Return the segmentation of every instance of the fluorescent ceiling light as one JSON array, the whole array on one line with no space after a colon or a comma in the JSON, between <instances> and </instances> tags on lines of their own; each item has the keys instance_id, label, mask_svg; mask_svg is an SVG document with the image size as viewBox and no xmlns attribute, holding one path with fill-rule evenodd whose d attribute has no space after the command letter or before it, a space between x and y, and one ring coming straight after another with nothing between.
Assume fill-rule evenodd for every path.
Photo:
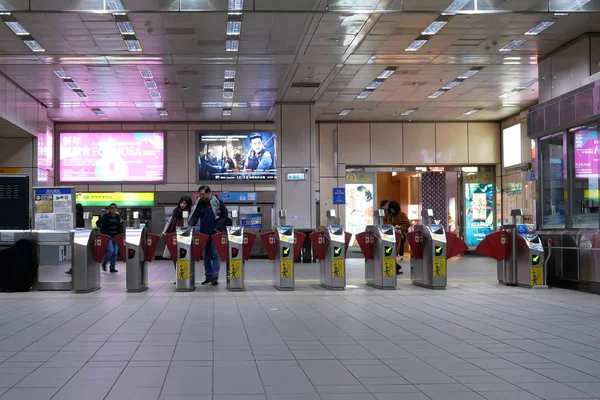
<instances>
[{"instance_id":1,"label":"fluorescent ceiling light","mask_svg":"<svg viewBox=\"0 0 600 400\"><path fill-rule=\"evenodd\" d=\"M421 33L424 35L434 35L446 25L448 21L434 21Z\"/></svg>"},{"instance_id":2,"label":"fluorescent ceiling light","mask_svg":"<svg viewBox=\"0 0 600 400\"><path fill-rule=\"evenodd\" d=\"M228 10L231 11L240 11L243 9L243 5L244 1L242 0L228 0Z\"/></svg>"},{"instance_id":3,"label":"fluorescent ceiling light","mask_svg":"<svg viewBox=\"0 0 600 400\"><path fill-rule=\"evenodd\" d=\"M132 22L128 21L123 21L121 22L116 22L117 25L121 34L126 35L134 35L135 31Z\"/></svg>"},{"instance_id":4,"label":"fluorescent ceiling light","mask_svg":"<svg viewBox=\"0 0 600 400\"><path fill-rule=\"evenodd\" d=\"M433 99L435 99L439 97L447 91L445 90L439 90L428 96L428 98Z\"/></svg>"},{"instance_id":5,"label":"fluorescent ceiling light","mask_svg":"<svg viewBox=\"0 0 600 400\"><path fill-rule=\"evenodd\" d=\"M77 83L71 80L64 80L64 82L69 88L74 90L75 89L80 89L80 88Z\"/></svg>"},{"instance_id":6,"label":"fluorescent ceiling light","mask_svg":"<svg viewBox=\"0 0 600 400\"><path fill-rule=\"evenodd\" d=\"M84 91L80 90L74 90L74 92L78 97L83 98L87 98L88 96Z\"/></svg>"},{"instance_id":7,"label":"fluorescent ceiling light","mask_svg":"<svg viewBox=\"0 0 600 400\"><path fill-rule=\"evenodd\" d=\"M241 21L228 21L227 24L227 35L233 36L237 36L241 34Z\"/></svg>"},{"instance_id":8,"label":"fluorescent ceiling light","mask_svg":"<svg viewBox=\"0 0 600 400\"><path fill-rule=\"evenodd\" d=\"M449 82L442 87L442 89L447 90L449 90L459 85L462 82L459 80L455 80Z\"/></svg>"},{"instance_id":9,"label":"fluorescent ceiling light","mask_svg":"<svg viewBox=\"0 0 600 400\"><path fill-rule=\"evenodd\" d=\"M56 70L58 71L54 71L54 72L59 78L64 79L69 79L69 77L67 73L61 70Z\"/></svg>"},{"instance_id":10,"label":"fluorescent ceiling light","mask_svg":"<svg viewBox=\"0 0 600 400\"><path fill-rule=\"evenodd\" d=\"M224 90L223 93L223 98L228 99L230 99L234 97L234 91L232 90Z\"/></svg>"},{"instance_id":11,"label":"fluorescent ceiling light","mask_svg":"<svg viewBox=\"0 0 600 400\"><path fill-rule=\"evenodd\" d=\"M523 90L528 88L536 84L539 81L536 79L529 81L517 87L517 89Z\"/></svg>"},{"instance_id":12,"label":"fluorescent ceiling light","mask_svg":"<svg viewBox=\"0 0 600 400\"><path fill-rule=\"evenodd\" d=\"M235 52L239 51L239 40L226 40L226 51L229 52Z\"/></svg>"},{"instance_id":13,"label":"fluorescent ceiling light","mask_svg":"<svg viewBox=\"0 0 600 400\"><path fill-rule=\"evenodd\" d=\"M15 21L7 21L6 24L14 33L21 36L28 35L29 35L29 33L19 22Z\"/></svg>"},{"instance_id":14,"label":"fluorescent ceiling light","mask_svg":"<svg viewBox=\"0 0 600 400\"><path fill-rule=\"evenodd\" d=\"M464 73L457 78L460 79L464 79L462 80L468 79L473 76L480 72L482 68L472 68Z\"/></svg>"},{"instance_id":15,"label":"fluorescent ceiling light","mask_svg":"<svg viewBox=\"0 0 600 400\"><path fill-rule=\"evenodd\" d=\"M232 114L232 110L230 109L223 109L222 114L225 117L230 117Z\"/></svg>"},{"instance_id":16,"label":"fluorescent ceiling light","mask_svg":"<svg viewBox=\"0 0 600 400\"><path fill-rule=\"evenodd\" d=\"M152 79L153 77L153 75L151 71L149 70L141 70L139 71L142 78L147 79Z\"/></svg>"},{"instance_id":17,"label":"fluorescent ceiling light","mask_svg":"<svg viewBox=\"0 0 600 400\"><path fill-rule=\"evenodd\" d=\"M581 8L591 1L589 0L575 0L570 3L558 9L558 10L563 11L573 11Z\"/></svg>"},{"instance_id":18,"label":"fluorescent ceiling light","mask_svg":"<svg viewBox=\"0 0 600 400\"><path fill-rule=\"evenodd\" d=\"M236 75L236 71L234 70L225 70L224 75L224 79L235 79Z\"/></svg>"},{"instance_id":19,"label":"fluorescent ceiling light","mask_svg":"<svg viewBox=\"0 0 600 400\"><path fill-rule=\"evenodd\" d=\"M418 110L414 109L410 109L406 111L401 114L402 116L406 116L410 115Z\"/></svg>"},{"instance_id":20,"label":"fluorescent ceiling light","mask_svg":"<svg viewBox=\"0 0 600 400\"><path fill-rule=\"evenodd\" d=\"M468 111L463 114L465 116L469 116L474 114L482 110L478 109L473 109L469 111Z\"/></svg>"},{"instance_id":21,"label":"fluorescent ceiling light","mask_svg":"<svg viewBox=\"0 0 600 400\"><path fill-rule=\"evenodd\" d=\"M124 11L125 9L123 4L121 0L105 0L105 9L112 11Z\"/></svg>"},{"instance_id":22,"label":"fluorescent ceiling light","mask_svg":"<svg viewBox=\"0 0 600 400\"><path fill-rule=\"evenodd\" d=\"M141 52L142 50L141 44L139 40L125 40L125 43L127 47L130 52Z\"/></svg>"},{"instance_id":23,"label":"fluorescent ceiling light","mask_svg":"<svg viewBox=\"0 0 600 400\"><path fill-rule=\"evenodd\" d=\"M405 50L405 51L410 52L414 52L419 50L427 41L428 40L416 39L418 40L414 40Z\"/></svg>"},{"instance_id":24,"label":"fluorescent ceiling light","mask_svg":"<svg viewBox=\"0 0 600 400\"><path fill-rule=\"evenodd\" d=\"M521 60L521 57L504 57L503 60L508 61L517 61Z\"/></svg>"},{"instance_id":25,"label":"fluorescent ceiling light","mask_svg":"<svg viewBox=\"0 0 600 400\"><path fill-rule=\"evenodd\" d=\"M153 90L157 89L157 85L156 82L152 81L145 81L145 86L146 84L147 89L152 90Z\"/></svg>"},{"instance_id":26,"label":"fluorescent ceiling light","mask_svg":"<svg viewBox=\"0 0 600 400\"><path fill-rule=\"evenodd\" d=\"M505 52L509 52L525 43L525 40L519 39L512 41L498 51Z\"/></svg>"},{"instance_id":27,"label":"fluorescent ceiling light","mask_svg":"<svg viewBox=\"0 0 600 400\"><path fill-rule=\"evenodd\" d=\"M541 22L541 23L537 25L533 28L526 32L525 35L537 35L554 24L556 22Z\"/></svg>"},{"instance_id":28,"label":"fluorescent ceiling light","mask_svg":"<svg viewBox=\"0 0 600 400\"><path fill-rule=\"evenodd\" d=\"M45 52L45 49L35 40L24 40L24 42L32 51L37 52Z\"/></svg>"},{"instance_id":29,"label":"fluorescent ceiling light","mask_svg":"<svg viewBox=\"0 0 600 400\"><path fill-rule=\"evenodd\" d=\"M388 78L396 71L397 67L387 67L382 73L377 76L377 79L384 79L384 80Z\"/></svg>"},{"instance_id":30,"label":"fluorescent ceiling light","mask_svg":"<svg viewBox=\"0 0 600 400\"><path fill-rule=\"evenodd\" d=\"M364 90L356 97L359 99L365 99L370 96L373 92L372 90Z\"/></svg>"},{"instance_id":31,"label":"fluorescent ceiling light","mask_svg":"<svg viewBox=\"0 0 600 400\"><path fill-rule=\"evenodd\" d=\"M153 91L149 92L151 97L154 98L161 98L161 96L160 92L156 91Z\"/></svg>"},{"instance_id":32,"label":"fluorescent ceiling light","mask_svg":"<svg viewBox=\"0 0 600 400\"><path fill-rule=\"evenodd\" d=\"M233 90L235 86L235 82L232 80L226 80L223 85L223 88L224 90L229 89Z\"/></svg>"},{"instance_id":33,"label":"fluorescent ceiling light","mask_svg":"<svg viewBox=\"0 0 600 400\"><path fill-rule=\"evenodd\" d=\"M570 14L566 13L557 12L553 14L556 16L567 16Z\"/></svg>"},{"instance_id":34,"label":"fluorescent ceiling light","mask_svg":"<svg viewBox=\"0 0 600 400\"><path fill-rule=\"evenodd\" d=\"M157 109L157 111L160 117L161 116L167 116L169 115L167 110L165 109Z\"/></svg>"},{"instance_id":35,"label":"fluorescent ceiling light","mask_svg":"<svg viewBox=\"0 0 600 400\"><path fill-rule=\"evenodd\" d=\"M97 108L91 110L98 116L105 116L105 114L101 109Z\"/></svg>"},{"instance_id":36,"label":"fluorescent ceiling light","mask_svg":"<svg viewBox=\"0 0 600 400\"><path fill-rule=\"evenodd\" d=\"M499 98L506 99L504 98L508 98L520 92L519 91L514 89L500 95Z\"/></svg>"},{"instance_id":37,"label":"fluorescent ceiling light","mask_svg":"<svg viewBox=\"0 0 600 400\"><path fill-rule=\"evenodd\" d=\"M384 82L381 80L376 80L374 81L365 88L369 90L374 90L378 88Z\"/></svg>"},{"instance_id":38,"label":"fluorescent ceiling light","mask_svg":"<svg viewBox=\"0 0 600 400\"><path fill-rule=\"evenodd\" d=\"M351 109L346 109L342 110L339 114L341 116L345 116L349 115L352 111Z\"/></svg>"},{"instance_id":39,"label":"fluorescent ceiling light","mask_svg":"<svg viewBox=\"0 0 600 400\"><path fill-rule=\"evenodd\" d=\"M458 11L462 10L469 2L471 0L454 0L446 9L445 11L449 12Z\"/></svg>"}]
</instances>

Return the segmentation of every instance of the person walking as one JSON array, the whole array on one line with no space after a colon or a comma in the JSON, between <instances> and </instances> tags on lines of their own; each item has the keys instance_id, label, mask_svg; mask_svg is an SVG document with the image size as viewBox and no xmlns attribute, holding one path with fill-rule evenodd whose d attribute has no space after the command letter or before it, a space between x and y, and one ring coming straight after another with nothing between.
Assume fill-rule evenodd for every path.
<instances>
[{"instance_id":1,"label":"person walking","mask_svg":"<svg viewBox=\"0 0 600 400\"><path fill-rule=\"evenodd\" d=\"M107 269L106 264L110 262L110 273L117 273L116 262L118 252L118 248L114 237L122 233L122 221L120 216L117 212L117 206L114 202L109 205L109 209L96 223L97 227L100 229L101 233L111 237L107 247L105 255L102 264L103 272Z\"/></svg>"},{"instance_id":2,"label":"person walking","mask_svg":"<svg viewBox=\"0 0 600 400\"><path fill-rule=\"evenodd\" d=\"M182 196L179 201L178 205L173 211L172 215L167 222L162 232L163 237L168 234L175 233L178 227L183 227L184 223L183 212L185 211L190 212L193 202L189 196ZM163 253L163 258L167 259L171 259L171 255L168 246L166 244ZM176 261L174 261L174 266L176 270ZM188 218L190 215L188 213Z\"/></svg>"},{"instance_id":3,"label":"person walking","mask_svg":"<svg viewBox=\"0 0 600 400\"><path fill-rule=\"evenodd\" d=\"M400 245L398 249L398 255L400 260L403 260L404 252L404 248L406 240L406 235L411 225L411 223L406 214L402 211L400 206L398 202L394 201L390 201L388 204L388 209L385 218L385 223L389 225L393 225L395 229L400 230L402 234L402 237ZM397 274L401 274L404 272L401 271L402 267L397 263Z\"/></svg>"}]
</instances>

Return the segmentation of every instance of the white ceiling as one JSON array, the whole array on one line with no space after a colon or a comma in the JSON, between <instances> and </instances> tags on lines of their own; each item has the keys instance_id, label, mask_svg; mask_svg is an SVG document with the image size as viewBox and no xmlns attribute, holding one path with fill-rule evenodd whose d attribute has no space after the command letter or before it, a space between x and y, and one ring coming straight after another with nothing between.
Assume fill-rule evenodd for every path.
<instances>
[{"instance_id":1,"label":"white ceiling","mask_svg":"<svg viewBox=\"0 0 600 400\"><path fill-rule=\"evenodd\" d=\"M225 51L227 13L223 12L132 12L128 13L143 48L143 53L129 53L111 14L84 12L53 12L58 9L81 10L82 4L101 4L103 0L31 0L32 5L52 12L14 12L14 16L45 49L45 53L34 53L4 24L0 22L0 71L48 107L50 118L60 121L221 121L223 106L233 106L232 121L264 121L273 119L272 105L277 101L316 101L317 120L374 121L411 120L416 121L501 120L537 102L537 84L505 100L498 98L501 94L537 78L537 59L584 33L596 30L596 15L583 13L557 16L551 13L458 14L437 34L416 53L403 51L439 14L427 11L443 10L452 0L414 1L342 0L330 2L330 8L361 12L272 12L277 10L324 9L324 0L265 0L256 2L256 8L271 12L244 12L239 54ZM214 10L225 10L226 0L122 0L129 9L175 10L183 6ZM427 97L472 67L484 67L481 72L435 100ZM388 65L399 68L366 100L356 98ZM534 10L546 0L479 0L484 4ZM81 100L53 73L63 69L90 97ZM139 71L152 70L161 98L152 100ZM234 99L223 99L224 71L236 70ZM365 9L397 7L400 2L406 8L421 7L422 13L368 13ZM524 32L543 21L555 21L555 25L537 36L523 36ZM514 39L527 39L526 43L510 53L503 53L498 50ZM18 7L30 0L0 1L7 8ZM293 83L317 83L316 87L292 87ZM157 108L166 108L170 115L165 118L158 115ZM95 116L91 108L100 108L107 117ZM462 114L472 109L482 109L468 118ZM408 109L419 109L409 117L400 115ZM338 116L343 109L353 109L349 116Z\"/></svg>"}]
</instances>

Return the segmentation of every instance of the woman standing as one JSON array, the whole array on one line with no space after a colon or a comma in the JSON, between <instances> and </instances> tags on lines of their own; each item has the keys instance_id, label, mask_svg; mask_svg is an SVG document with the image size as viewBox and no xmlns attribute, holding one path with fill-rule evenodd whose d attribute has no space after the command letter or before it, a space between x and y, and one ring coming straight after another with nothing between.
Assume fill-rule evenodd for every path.
<instances>
[{"instance_id":1,"label":"woman standing","mask_svg":"<svg viewBox=\"0 0 600 400\"><path fill-rule=\"evenodd\" d=\"M396 229L402 231L402 239L400 245L398 249L398 255L401 261L403 260L405 241L406 243L406 235L411 225L411 223L406 214L402 211L398 202L394 201L390 201L388 204L388 209L385 218L385 223L389 225L393 225ZM397 274L402 274L401 268L403 268L397 263Z\"/></svg>"},{"instance_id":2,"label":"woman standing","mask_svg":"<svg viewBox=\"0 0 600 400\"><path fill-rule=\"evenodd\" d=\"M185 211L190 212L192 204L193 204L192 199L188 196L182 196L179 201L178 205L173 211L172 215L167 222L164 228L162 233L163 237L167 234L176 232L177 227L181 227L184 226L183 212ZM168 247L169 246L165 246L163 253L163 258L170 259L171 257ZM192 216L188 214L188 218Z\"/></svg>"}]
</instances>

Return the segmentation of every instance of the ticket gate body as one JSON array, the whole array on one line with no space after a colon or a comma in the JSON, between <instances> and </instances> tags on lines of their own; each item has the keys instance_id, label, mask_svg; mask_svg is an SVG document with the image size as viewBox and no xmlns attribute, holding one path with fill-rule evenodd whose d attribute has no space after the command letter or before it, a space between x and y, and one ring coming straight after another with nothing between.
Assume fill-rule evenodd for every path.
<instances>
[{"instance_id":1,"label":"ticket gate body","mask_svg":"<svg viewBox=\"0 0 600 400\"><path fill-rule=\"evenodd\" d=\"M199 232L194 232L195 227L177 227L176 233L174 234L177 245L175 251L171 251L173 240L168 234L165 238L167 244L171 252L171 256L176 263L176 290L181 292L194 291L196 287L195 284L195 263L200 261L202 256L203 251L209 239L208 235L203 234Z\"/></svg>"},{"instance_id":2,"label":"ticket gate body","mask_svg":"<svg viewBox=\"0 0 600 400\"><path fill-rule=\"evenodd\" d=\"M71 239L73 243L72 252L72 261L73 265L72 272L72 280L73 290L77 293L89 293L100 289L101 285L101 264L105 255L108 244L111 238L109 236L99 233L96 229L84 228L79 228L71 232Z\"/></svg>"},{"instance_id":3,"label":"ticket gate body","mask_svg":"<svg viewBox=\"0 0 600 400\"><path fill-rule=\"evenodd\" d=\"M395 290L397 285L396 270L396 249L397 245L396 240L397 236L394 227L390 225L372 225L367 227L366 231L355 236L357 240L365 258L365 278L367 285L380 289L389 290Z\"/></svg>"},{"instance_id":4,"label":"ticket gate body","mask_svg":"<svg viewBox=\"0 0 600 400\"><path fill-rule=\"evenodd\" d=\"M224 261L226 261L227 273L227 288L231 291L241 291L245 290L245 263L249 258L256 238L256 234L244 232L243 226L231 226L227 228L227 232L223 232L212 235L212 239L215 244L220 257Z\"/></svg>"},{"instance_id":5,"label":"ticket gate body","mask_svg":"<svg viewBox=\"0 0 600 400\"><path fill-rule=\"evenodd\" d=\"M352 234L344 231L344 226L327 226L324 230L309 234L319 262L320 272L320 282L323 287L333 290L345 290L346 282L346 276L345 259Z\"/></svg>"},{"instance_id":6,"label":"ticket gate body","mask_svg":"<svg viewBox=\"0 0 600 400\"><path fill-rule=\"evenodd\" d=\"M127 292L141 292L147 290L148 286L148 263L153 260L155 251L159 240L159 236L155 234L151 234L147 233L145 228L126 228L125 238L126 248L126 288Z\"/></svg>"},{"instance_id":7,"label":"ticket gate body","mask_svg":"<svg viewBox=\"0 0 600 400\"><path fill-rule=\"evenodd\" d=\"M447 285L447 246L446 233L443 227L439 225L419 225L415 227L415 231L408 235L411 252L411 258L410 262L412 283L415 285L432 289L445 289Z\"/></svg>"},{"instance_id":8,"label":"ticket gate body","mask_svg":"<svg viewBox=\"0 0 600 400\"><path fill-rule=\"evenodd\" d=\"M269 259L273 261L274 287L279 290L294 290L295 279L294 260L299 257L306 234L294 231L294 227L289 225L276 226L275 232L267 232L262 234L261 238L267 252Z\"/></svg>"}]
</instances>

